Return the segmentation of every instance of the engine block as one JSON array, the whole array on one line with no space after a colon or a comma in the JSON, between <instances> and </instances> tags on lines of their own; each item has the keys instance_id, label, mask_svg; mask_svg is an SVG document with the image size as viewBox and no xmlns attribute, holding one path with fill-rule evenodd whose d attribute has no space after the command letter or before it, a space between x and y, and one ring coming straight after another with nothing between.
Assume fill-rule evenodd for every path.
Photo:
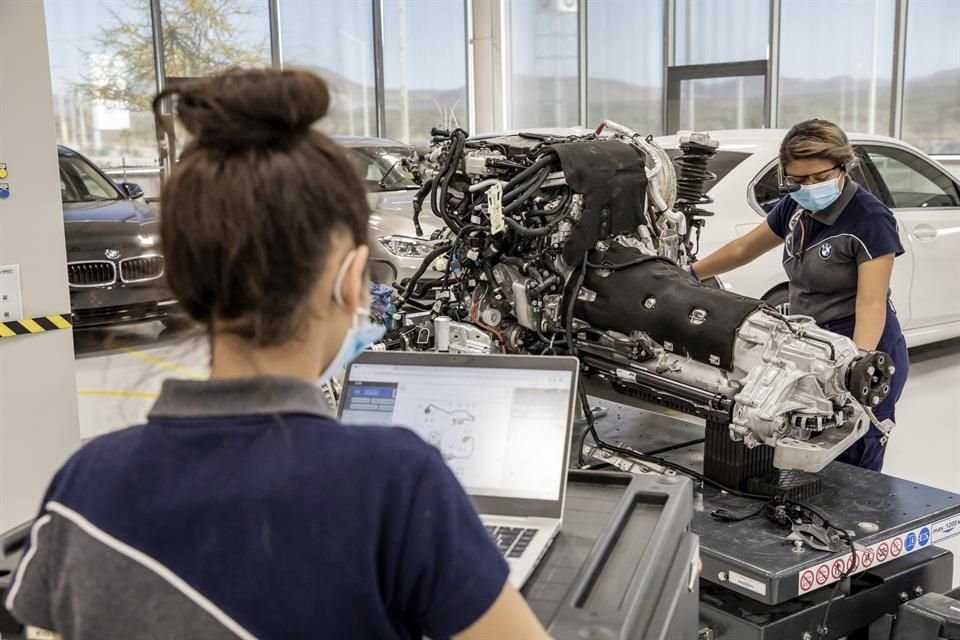
<instances>
[{"instance_id":1,"label":"engine block","mask_svg":"<svg viewBox=\"0 0 960 640\"><path fill-rule=\"evenodd\" d=\"M683 266L693 262L708 199L706 163L717 144L699 133L684 141L675 161L652 141L616 123L605 122L609 135L549 136L525 133L471 140L464 131L436 131L432 148L418 155L411 168L422 184L415 203L415 228L425 207L447 225L444 238L410 281L401 283L395 305L398 311L385 318L389 330L386 348L433 349L462 353L504 352L579 355L585 371L677 399L691 411L723 412L731 438L749 447L773 446L776 467L817 472L865 433L873 417L870 410L888 394L892 367L886 354L860 352L851 340L818 328L810 318L783 316L760 302L693 280Z\"/></svg>"}]
</instances>

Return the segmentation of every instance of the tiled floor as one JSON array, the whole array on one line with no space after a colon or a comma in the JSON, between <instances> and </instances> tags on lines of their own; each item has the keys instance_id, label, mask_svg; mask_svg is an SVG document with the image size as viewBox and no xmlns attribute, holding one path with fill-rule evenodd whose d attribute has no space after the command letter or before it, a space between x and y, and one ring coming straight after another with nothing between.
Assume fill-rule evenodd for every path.
<instances>
[{"instance_id":1,"label":"tiled floor","mask_svg":"<svg viewBox=\"0 0 960 640\"><path fill-rule=\"evenodd\" d=\"M208 370L208 351L202 334L157 335L157 329L148 326L103 333L81 334L78 338L77 374L82 438L86 439L119 428L142 421L160 388L163 379L171 376L203 378ZM888 446L885 469L886 473L947 490L960 493L960 340L915 350L911 355L911 371L905 392L898 406L898 426ZM956 555L955 584L960 584L960 539L953 539L946 544Z\"/></svg>"}]
</instances>

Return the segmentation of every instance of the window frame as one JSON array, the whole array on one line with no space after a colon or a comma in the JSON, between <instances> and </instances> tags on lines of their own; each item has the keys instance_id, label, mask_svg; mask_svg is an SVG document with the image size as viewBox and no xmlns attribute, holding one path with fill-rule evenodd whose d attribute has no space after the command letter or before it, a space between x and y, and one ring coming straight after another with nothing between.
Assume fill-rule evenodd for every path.
<instances>
[{"instance_id":1,"label":"window frame","mask_svg":"<svg viewBox=\"0 0 960 640\"><path fill-rule=\"evenodd\" d=\"M78 186L78 179L89 196L89 191L80 175L71 175L69 171L64 169L70 165L60 164L64 161L74 161L93 174L98 176L105 181L105 185L97 185L102 187L106 186L113 190L115 197L107 200L79 200L71 201L61 200L65 204L74 204L92 202L112 202L129 198L108 175L102 172L98 166L79 153L75 152L66 153L58 152L58 168L61 174L77 193L76 196L81 196ZM78 174L80 169L74 169Z\"/></svg>"},{"instance_id":2,"label":"window frame","mask_svg":"<svg viewBox=\"0 0 960 640\"><path fill-rule=\"evenodd\" d=\"M883 193L887 196L884 203L895 211L901 209L905 210L920 209L930 210L943 209L960 209L960 183L946 170L930 158L907 147L893 144L883 141L863 141L854 143L855 148L864 152L860 162L868 162L874 174L874 178L882 183ZM951 184L955 192L953 196L956 204L922 207L902 207L897 205L889 185L879 168L869 156L869 147L875 147L879 149L890 149L903 154L936 172ZM913 167L895 157L890 157L912 170L917 171ZM932 180L923 176L929 181L939 188L942 188ZM922 176L922 172L916 171Z\"/></svg>"}]
</instances>

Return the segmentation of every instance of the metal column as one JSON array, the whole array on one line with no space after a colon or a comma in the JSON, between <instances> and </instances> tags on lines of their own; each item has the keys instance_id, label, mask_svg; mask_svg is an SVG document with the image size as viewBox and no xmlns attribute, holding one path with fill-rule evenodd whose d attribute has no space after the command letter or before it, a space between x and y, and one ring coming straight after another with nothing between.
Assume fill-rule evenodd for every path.
<instances>
[{"instance_id":1,"label":"metal column","mask_svg":"<svg viewBox=\"0 0 960 640\"><path fill-rule=\"evenodd\" d=\"M896 7L894 36L893 67L891 90L890 133L892 137L898 138L902 136L905 71L905 63L907 44L907 25L909 5L909 0L897 0Z\"/></svg>"},{"instance_id":2,"label":"metal column","mask_svg":"<svg viewBox=\"0 0 960 640\"><path fill-rule=\"evenodd\" d=\"M279 0L268 0L270 37L271 65L275 68L282 68L282 44L281 29L279 13Z\"/></svg>"},{"instance_id":3,"label":"metal column","mask_svg":"<svg viewBox=\"0 0 960 640\"><path fill-rule=\"evenodd\" d=\"M385 85L384 74L383 31L383 5L382 0L373 0L372 4L373 12L373 45L375 80L376 131L379 137L384 137L386 133Z\"/></svg>"}]
</instances>

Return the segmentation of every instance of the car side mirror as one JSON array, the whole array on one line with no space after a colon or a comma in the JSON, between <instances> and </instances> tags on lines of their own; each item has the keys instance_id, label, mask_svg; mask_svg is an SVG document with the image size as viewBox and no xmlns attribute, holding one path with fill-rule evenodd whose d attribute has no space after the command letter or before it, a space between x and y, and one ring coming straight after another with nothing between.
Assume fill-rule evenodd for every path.
<instances>
[{"instance_id":1,"label":"car side mirror","mask_svg":"<svg viewBox=\"0 0 960 640\"><path fill-rule=\"evenodd\" d=\"M144 191L140 186L134 183L124 182L119 185L126 195L131 199L138 199L144 197Z\"/></svg>"}]
</instances>

